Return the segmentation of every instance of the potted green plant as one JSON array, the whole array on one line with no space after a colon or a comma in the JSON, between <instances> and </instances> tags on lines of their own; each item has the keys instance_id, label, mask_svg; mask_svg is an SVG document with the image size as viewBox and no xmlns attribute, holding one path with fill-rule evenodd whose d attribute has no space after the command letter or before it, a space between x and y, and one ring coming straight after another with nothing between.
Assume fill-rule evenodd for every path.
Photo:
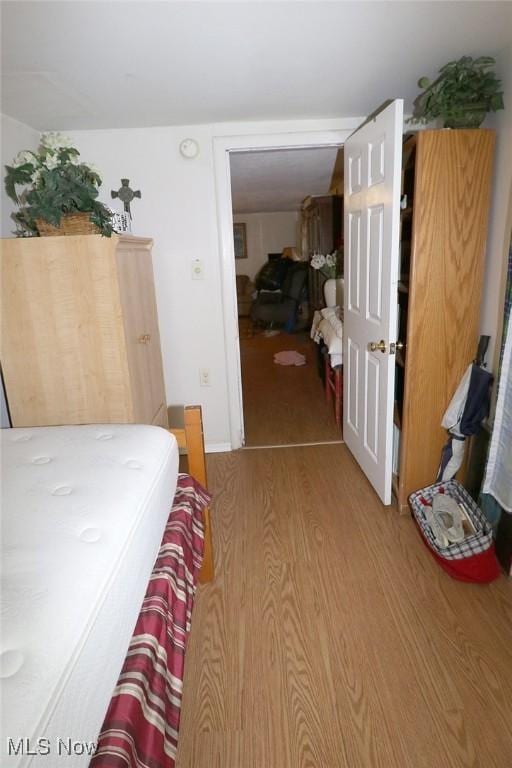
<instances>
[{"instance_id":1,"label":"potted green plant","mask_svg":"<svg viewBox=\"0 0 512 768\"><path fill-rule=\"evenodd\" d=\"M496 111L504 108L501 82L492 69L495 64L495 58L484 56L474 59L468 56L464 56L457 60L449 62L440 69L438 78L432 82L426 77L419 78L418 85L425 90L415 100L412 121L425 123L440 117L445 128L475 128L480 126L488 111Z\"/></svg>"},{"instance_id":2,"label":"potted green plant","mask_svg":"<svg viewBox=\"0 0 512 768\"><path fill-rule=\"evenodd\" d=\"M66 137L55 133L45 133L36 152L26 150L19 153L10 166L6 166L5 187L7 194L20 208L12 215L17 227L16 235L24 236L101 233L106 236L112 235L111 213L107 207L97 200L101 178L94 167L79 160L79 152ZM23 187L18 193L17 187Z\"/></svg>"}]
</instances>

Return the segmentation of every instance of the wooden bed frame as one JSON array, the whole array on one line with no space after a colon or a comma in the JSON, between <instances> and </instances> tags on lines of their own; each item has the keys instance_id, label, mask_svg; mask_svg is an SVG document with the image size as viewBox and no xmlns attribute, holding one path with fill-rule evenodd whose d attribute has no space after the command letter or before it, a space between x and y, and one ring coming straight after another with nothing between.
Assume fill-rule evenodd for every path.
<instances>
[{"instance_id":1,"label":"wooden bed frame","mask_svg":"<svg viewBox=\"0 0 512 768\"><path fill-rule=\"evenodd\" d=\"M179 428L170 428L169 431L175 436L179 448L186 450L188 461L188 473L198 481L203 487L207 489L207 479L201 406L196 405L184 407L184 426ZM214 557L213 553L210 508L206 507L204 511L204 552L203 563L199 575L199 582L204 583L212 581L214 577Z\"/></svg>"}]
</instances>

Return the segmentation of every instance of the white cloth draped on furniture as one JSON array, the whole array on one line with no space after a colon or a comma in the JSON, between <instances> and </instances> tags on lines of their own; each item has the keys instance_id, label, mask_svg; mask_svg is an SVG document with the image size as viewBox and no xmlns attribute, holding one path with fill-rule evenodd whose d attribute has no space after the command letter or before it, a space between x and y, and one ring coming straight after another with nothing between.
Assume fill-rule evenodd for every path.
<instances>
[{"instance_id":1,"label":"white cloth draped on furniture","mask_svg":"<svg viewBox=\"0 0 512 768\"><path fill-rule=\"evenodd\" d=\"M343 327L341 317L341 311L340 307L328 307L314 313L310 336L316 343L324 343L327 347L330 358L331 368L342 364L343 360L342 356L343 350Z\"/></svg>"}]
</instances>

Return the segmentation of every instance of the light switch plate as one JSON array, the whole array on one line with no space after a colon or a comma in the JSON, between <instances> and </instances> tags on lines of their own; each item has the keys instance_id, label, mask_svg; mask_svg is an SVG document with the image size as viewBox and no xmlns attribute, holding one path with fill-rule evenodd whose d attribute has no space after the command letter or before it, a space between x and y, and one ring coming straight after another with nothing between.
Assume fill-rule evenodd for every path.
<instances>
[{"instance_id":1,"label":"light switch plate","mask_svg":"<svg viewBox=\"0 0 512 768\"><path fill-rule=\"evenodd\" d=\"M200 368L199 370L200 382L200 386L204 386L203 387L207 386L211 386L211 380L210 369L206 368Z\"/></svg>"}]
</instances>

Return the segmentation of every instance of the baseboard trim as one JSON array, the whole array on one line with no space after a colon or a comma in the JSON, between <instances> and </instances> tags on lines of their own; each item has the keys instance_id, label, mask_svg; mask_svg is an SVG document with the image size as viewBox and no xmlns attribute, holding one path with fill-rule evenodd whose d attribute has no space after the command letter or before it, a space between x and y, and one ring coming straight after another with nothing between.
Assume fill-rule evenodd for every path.
<instances>
[{"instance_id":1,"label":"baseboard trim","mask_svg":"<svg viewBox=\"0 0 512 768\"><path fill-rule=\"evenodd\" d=\"M262 445L251 446L245 445L243 446L243 450L261 450L266 449L289 448L295 448L310 447L328 445L343 445L345 441L341 439L338 440L298 443L286 444Z\"/></svg>"},{"instance_id":2,"label":"baseboard trim","mask_svg":"<svg viewBox=\"0 0 512 768\"><path fill-rule=\"evenodd\" d=\"M312 442L283 444L247 446L247 445L242 446L242 450L257 450L283 448L293 448L328 445L340 445L344 444L344 440L338 440ZM231 443L205 443L205 453L216 453L231 452L233 449Z\"/></svg>"},{"instance_id":3,"label":"baseboard trim","mask_svg":"<svg viewBox=\"0 0 512 768\"><path fill-rule=\"evenodd\" d=\"M214 453L221 452L219 453L227 452L231 452L232 448L231 443L205 443L205 453Z\"/></svg>"}]
</instances>

